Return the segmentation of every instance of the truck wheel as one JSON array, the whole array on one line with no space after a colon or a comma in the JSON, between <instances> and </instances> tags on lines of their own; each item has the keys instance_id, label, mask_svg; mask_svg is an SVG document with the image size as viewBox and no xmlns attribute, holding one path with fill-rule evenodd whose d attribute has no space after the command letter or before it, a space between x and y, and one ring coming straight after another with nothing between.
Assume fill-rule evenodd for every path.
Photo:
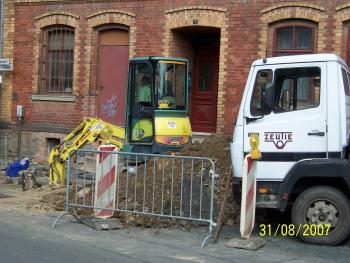
<instances>
[{"instance_id":1,"label":"truck wheel","mask_svg":"<svg viewBox=\"0 0 350 263\"><path fill-rule=\"evenodd\" d=\"M327 186L317 186L308 189L301 193L293 204L292 213L292 222L297 230L301 226L298 236L305 242L310 243L328 245L337 245L344 241L350 235L350 225L349 221L350 215L350 201L342 192L335 188ZM327 235L325 235L328 226L320 227L324 224L331 224Z\"/></svg>"}]
</instances>

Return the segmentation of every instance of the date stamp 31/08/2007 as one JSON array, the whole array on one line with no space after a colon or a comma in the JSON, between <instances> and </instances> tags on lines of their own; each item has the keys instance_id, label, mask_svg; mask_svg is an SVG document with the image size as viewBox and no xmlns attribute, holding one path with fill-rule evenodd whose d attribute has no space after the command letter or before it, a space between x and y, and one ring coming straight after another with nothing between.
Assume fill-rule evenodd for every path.
<instances>
[{"instance_id":1,"label":"date stamp 31/08/2007","mask_svg":"<svg viewBox=\"0 0 350 263\"><path fill-rule=\"evenodd\" d=\"M318 224L320 225L312 224L301 224L297 226L293 224L279 224L275 225L267 224L260 224L259 227L259 235L262 237L272 237L280 235L285 236L292 236L290 237L297 236L328 236L331 228L331 224Z\"/></svg>"}]
</instances>

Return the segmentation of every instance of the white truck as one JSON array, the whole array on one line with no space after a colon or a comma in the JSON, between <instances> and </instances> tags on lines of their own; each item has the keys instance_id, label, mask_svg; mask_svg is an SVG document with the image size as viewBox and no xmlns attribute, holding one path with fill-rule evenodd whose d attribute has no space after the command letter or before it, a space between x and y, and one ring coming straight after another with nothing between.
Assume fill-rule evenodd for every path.
<instances>
[{"instance_id":1,"label":"white truck","mask_svg":"<svg viewBox=\"0 0 350 263\"><path fill-rule=\"evenodd\" d=\"M333 54L313 54L268 58L257 60L252 64L241 103L230 148L235 185L241 183L243 159L250 149L249 138L253 133L259 136L262 158L257 161L257 197L256 202L257 208L270 208L282 211L291 211L291 221L297 230L301 225L303 232L298 235L304 242L334 245L339 244L348 238L350 233L350 171L349 148L350 114L350 75L348 66L341 58ZM306 226L328 225L330 226L328 235L305 231ZM239 198L238 187L234 187L235 196Z\"/></svg>"}]
</instances>

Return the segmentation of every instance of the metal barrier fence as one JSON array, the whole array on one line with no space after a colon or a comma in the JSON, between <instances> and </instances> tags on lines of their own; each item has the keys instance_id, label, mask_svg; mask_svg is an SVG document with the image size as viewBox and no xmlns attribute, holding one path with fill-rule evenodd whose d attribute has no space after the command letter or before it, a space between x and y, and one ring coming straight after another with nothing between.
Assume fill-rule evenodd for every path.
<instances>
[{"instance_id":1,"label":"metal barrier fence","mask_svg":"<svg viewBox=\"0 0 350 263\"><path fill-rule=\"evenodd\" d=\"M212 234L213 228L216 224L213 220L215 177L215 164L211 159L198 157L163 155L87 150L77 150L71 154L67 162L66 215L71 207L79 212L86 214L92 213L92 210L99 211L112 211L122 213L129 213L147 216L154 216L163 218L195 221L209 223L209 232L202 243L202 248ZM116 178L112 179L116 185L116 192L107 194L108 203L113 202L115 207L97 207L93 200L97 192L96 184L108 184L108 189L113 189L110 178L99 183L95 172L108 171L114 172L112 166L114 161L100 163L96 162L98 156L109 155L114 156L108 160L117 160L117 167L115 171ZM54 221L53 228L63 215Z\"/></svg>"}]
</instances>

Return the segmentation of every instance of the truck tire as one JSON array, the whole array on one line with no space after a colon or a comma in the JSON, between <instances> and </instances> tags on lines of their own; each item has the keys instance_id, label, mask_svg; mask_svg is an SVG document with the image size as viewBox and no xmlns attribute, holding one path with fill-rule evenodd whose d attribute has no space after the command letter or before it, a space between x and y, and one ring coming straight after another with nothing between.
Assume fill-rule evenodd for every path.
<instances>
[{"instance_id":1,"label":"truck tire","mask_svg":"<svg viewBox=\"0 0 350 263\"><path fill-rule=\"evenodd\" d=\"M349 220L350 216L350 201L342 192L335 188L327 186L316 186L308 189L301 193L296 200L293 205L291 218L296 230L300 225L300 230L298 235L304 242L309 243L325 245L337 245L343 242L350 235L350 224ZM320 229L315 235L315 230L321 224L331 224L327 235L325 235L327 228Z\"/></svg>"}]
</instances>

